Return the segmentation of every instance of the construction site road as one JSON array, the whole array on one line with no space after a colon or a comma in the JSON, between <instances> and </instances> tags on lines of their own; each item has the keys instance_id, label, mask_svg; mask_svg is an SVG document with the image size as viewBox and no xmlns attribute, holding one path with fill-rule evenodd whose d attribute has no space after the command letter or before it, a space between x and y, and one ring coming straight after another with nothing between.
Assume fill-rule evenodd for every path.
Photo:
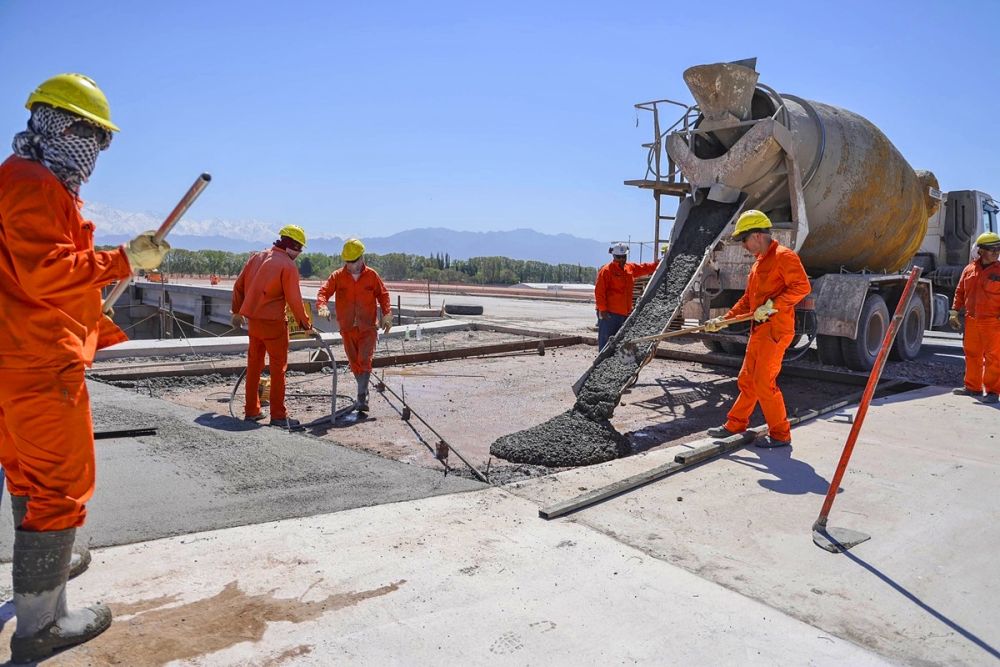
<instances>
[{"instance_id":1,"label":"construction site road","mask_svg":"<svg viewBox=\"0 0 1000 667\"><path fill-rule=\"evenodd\" d=\"M1000 593L993 563L1000 544L995 496L998 409L933 387L874 401L830 523L872 533L872 538L846 554L831 554L812 546L810 529L854 414L853 407L794 428L795 447L766 451L749 447L559 520L538 520L538 507L655 466L698 442L503 487L470 491L96 550L90 572L68 584L75 605L103 599L117 615L113 627L100 637L45 662L56 667L181 664L210 666L368 664L531 664L890 665L991 665L999 658ZM14 624L5 623L0 638L5 644ZM0 617L10 619L9 602Z\"/></svg>"},{"instance_id":2,"label":"construction site road","mask_svg":"<svg viewBox=\"0 0 1000 667\"><path fill-rule=\"evenodd\" d=\"M98 481L81 534L92 547L123 544L200 531L310 515L482 488L481 483L381 458L259 424L239 421L214 413L205 413L95 382L88 382L96 431L154 426L157 435L103 440L96 442ZM10 512L0 512L0 555L9 560L13 535Z\"/></svg>"}]
</instances>

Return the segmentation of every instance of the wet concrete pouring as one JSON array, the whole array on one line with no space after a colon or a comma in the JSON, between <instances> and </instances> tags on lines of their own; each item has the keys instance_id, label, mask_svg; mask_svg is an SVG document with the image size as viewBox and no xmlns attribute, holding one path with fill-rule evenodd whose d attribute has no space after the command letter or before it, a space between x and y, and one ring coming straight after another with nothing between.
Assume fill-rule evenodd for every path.
<instances>
[{"instance_id":1,"label":"wet concrete pouring","mask_svg":"<svg viewBox=\"0 0 1000 667\"><path fill-rule=\"evenodd\" d=\"M737 204L722 204L706 200L691 211L682 231L665 259L667 269L653 277L660 283L652 283L619 332L599 355L581 388L573 408L535 427L501 437L491 446L491 453L508 461L553 466L591 465L629 454L628 442L609 421L618 403L621 393L653 348L653 344L641 344L631 350L624 348L623 341L661 333L677 312L683 291L694 276L707 248L717 239L738 208Z\"/></svg>"},{"instance_id":2,"label":"wet concrete pouring","mask_svg":"<svg viewBox=\"0 0 1000 667\"><path fill-rule=\"evenodd\" d=\"M91 383L95 428L101 430L157 427L156 436L97 441L100 480L88 522L87 537L95 546L125 543L187 532L311 514L483 487L453 454L446 466L435 457L436 437L414 419L402 420L402 404L388 393L373 392L367 419L349 418L296 433L230 418L229 397L236 377L210 374L160 378L128 382L117 388ZM593 364L595 347L584 344L547 350L545 356L524 352L385 368L376 373L456 450L496 485L564 470L569 464L555 467L505 461L490 454L490 443L570 409L576 401L571 386ZM608 423L622 443L622 456L703 439L706 428L720 424L737 393L735 368L696 361L655 358L646 366L637 383L623 394ZM821 407L855 393L860 386L785 374L778 378L790 413ZM288 402L291 414L307 422L329 414L330 371L289 374ZM962 367L892 362L883 377L906 377L948 386L961 381ZM476 346L519 338L510 334L470 330L428 335L419 345L429 347ZM98 363L94 371L161 365L154 360L146 358ZM706 351L700 340L674 339L659 346L699 354ZM354 381L347 369L339 369L340 392L353 393ZM242 363L243 355L216 355L210 358L228 367ZM403 342L381 346L379 354L397 353ZM800 368L820 367L807 358L785 366ZM419 343L410 340L407 349L412 352ZM241 395L234 411L242 411ZM0 524L10 518L0 512Z\"/></svg>"}]
</instances>

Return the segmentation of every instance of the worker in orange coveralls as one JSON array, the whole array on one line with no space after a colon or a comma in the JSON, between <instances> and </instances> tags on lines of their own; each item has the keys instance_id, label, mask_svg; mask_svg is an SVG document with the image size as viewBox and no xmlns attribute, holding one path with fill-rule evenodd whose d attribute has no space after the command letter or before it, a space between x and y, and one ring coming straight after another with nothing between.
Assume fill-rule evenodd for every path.
<instances>
[{"instance_id":1,"label":"worker in orange coveralls","mask_svg":"<svg viewBox=\"0 0 1000 667\"><path fill-rule=\"evenodd\" d=\"M330 318L328 303L333 296L337 321L351 369L357 381L357 409L359 413L368 413L368 388L377 338L377 327L381 327L384 333L388 333L392 326L392 313L388 291L378 273L365 264L363 254L366 248L359 239L347 239L342 250L343 267L334 271L323 286L319 289L316 303L319 316ZM376 306L380 306L382 313L381 320L377 317Z\"/></svg>"},{"instance_id":2,"label":"worker in orange coveralls","mask_svg":"<svg viewBox=\"0 0 1000 667\"><path fill-rule=\"evenodd\" d=\"M780 447L791 445L790 427L782 394L776 383L784 353L794 338L794 307L812 291L808 277L797 254L771 238L772 223L764 213L749 209L738 218L732 237L757 259L750 270L746 291L736 304L724 315L707 321L705 331L718 331L725 327L724 320L753 312L753 323L744 361L738 376L739 396L729 412L726 425L708 430L709 436L721 438L745 432L755 407L759 403L769 429L767 437L757 441L757 447Z\"/></svg>"},{"instance_id":3,"label":"worker in orange coveralls","mask_svg":"<svg viewBox=\"0 0 1000 667\"><path fill-rule=\"evenodd\" d=\"M270 425L292 429L301 428L299 421L288 416L285 401L285 381L289 344L289 336L284 309L287 303L300 328L312 334L312 326L302 300L299 281L299 272L294 260L307 244L304 229L295 225L288 225L279 230L279 237L270 249L252 254L234 284L231 303L233 328L242 328L245 317L248 322L249 342L245 388L246 392L244 420L257 422L263 419L258 391L266 353L269 360L270 380Z\"/></svg>"},{"instance_id":4,"label":"worker in orange coveralls","mask_svg":"<svg viewBox=\"0 0 1000 667\"><path fill-rule=\"evenodd\" d=\"M154 242L152 230L113 251L94 251L94 225L82 217L79 187L90 178L100 152L108 148L118 127L111 122L108 100L92 79L79 74L61 74L42 83L29 97L26 106L31 112L26 130L15 135L12 154L0 167L0 444L0 457L12 501L15 532L12 571L16 629L11 640L11 661L17 663L40 661L56 650L88 641L109 627L113 616L104 604L68 611L65 590L68 577L84 571L90 554L74 545L76 530L86 522L86 505L95 490L94 434L84 370L92 364L97 349L128 339L102 312L101 287L129 277L134 269L156 269L170 245Z\"/></svg>"},{"instance_id":5,"label":"worker in orange coveralls","mask_svg":"<svg viewBox=\"0 0 1000 667\"><path fill-rule=\"evenodd\" d=\"M979 396L983 403L998 403L1000 399L1000 260L1000 235L994 232L987 232L979 236L976 241L978 258L965 267L957 286L949 319L951 326L956 329L960 329L959 310L965 309L965 329L963 340L966 367L963 387L953 390L954 394Z\"/></svg>"},{"instance_id":6,"label":"worker in orange coveralls","mask_svg":"<svg viewBox=\"0 0 1000 667\"><path fill-rule=\"evenodd\" d=\"M635 278L649 275L655 272L659 262L639 263L627 262L628 246L623 243L616 243L608 249L614 259L599 270L595 286L595 297L599 320L598 327L598 351L602 350L610 339L617 333L633 310L633 293Z\"/></svg>"}]
</instances>

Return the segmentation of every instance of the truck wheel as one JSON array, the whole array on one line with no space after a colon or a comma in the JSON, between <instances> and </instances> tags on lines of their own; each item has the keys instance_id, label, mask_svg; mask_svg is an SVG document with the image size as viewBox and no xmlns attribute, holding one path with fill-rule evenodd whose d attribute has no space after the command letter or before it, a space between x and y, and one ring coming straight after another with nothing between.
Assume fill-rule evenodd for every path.
<instances>
[{"instance_id":1,"label":"truck wheel","mask_svg":"<svg viewBox=\"0 0 1000 667\"><path fill-rule=\"evenodd\" d=\"M745 356L747 347L746 344L727 340L723 340L721 343L722 348L725 353L738 356Z\"/></svg>"},{"instance_id":2,"label":"truck wheel","mask_svg":"<svg viewBox=\"0 0 1000 667\"><path fill-rule=\"evenodd\" d=\"M890 352L890 357L895 360L902 361L914 360L919 354L927 318L922 301L918 298L912 299L905 312Z\"/></svg>"},{"instance_id":3,"label":"truck wheel","mask_svg":"<svg viewBox=\"0 0 1000 667\"><path fill-rule=\"evenodd\" d=\"M816 341L818 356L820 363L825 365L840 366L845 366L844 356L842 348L841 338L837 336L819 334L816 337Z\"/></svg>"},{"instance_id":4,"label":"truck wheel","mask_svg":"<svg viewBox=\"0 0 1000 667\"><path fill-rule=\"evenodd\" d=\"M860 314L857 338L853 340L846 338L841 339L845 363L850 369L858 371L867 371L872 369L889 324L889 314L887 306L883 298L877 294L869 294L866 298Z\"/></svg>"},{"instance_id":5,"label":"truck wheel","mask_svg":"<svg viewBox=\"0 0 1000 667\"><path fill-rule=\"evenodd\" d=\"M707 349L712 353L719 353L723 352L723 348L722 344L719 340L711 339L702 339L702 342Z\"/></svg>"}]
</instances>

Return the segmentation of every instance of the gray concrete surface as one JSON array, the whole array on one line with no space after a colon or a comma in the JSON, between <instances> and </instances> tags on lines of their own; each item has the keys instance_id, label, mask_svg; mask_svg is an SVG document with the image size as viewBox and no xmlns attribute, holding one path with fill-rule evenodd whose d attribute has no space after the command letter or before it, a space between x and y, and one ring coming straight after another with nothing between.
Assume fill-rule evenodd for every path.
<instances>
[{"instance_id":1,"label":"gray concrete surface","mask_svg":"<svg viewBox=\"0 0 1000 667\"><path fill-rule=\"evenodd\" d=\"M89 385L96 431L156 427L158 435L97 441L97 489L90 504L84 534L92 547L130 543L218 528L250 524L481 488L483 484L340 447L330 442L179 406L91 381ZM13 541L8 499L0 516L0 557L9 558Z\"/></svg>"},{"instance_id":2,"label":"gray concrete surface","mask_svg":"<svg viewBox=\"0 0 1000 667\"><path fill-rule=\"evenodd\" d=\"M545 523L534 518L535 505L501 490L491 490L353 510L322 516L198 534L99 551L89 573L70 583L70 599L82 604L102 597L116 613L116 622L105 634L48 662L46 666L73 667L119 664L140 667L155 665L243 666L254 665L701 665L881 665L890 663L857 646L593 530L571 523ZM7 642L12 623L0 632L0 644Z\"/></svg>"},{"instance_id":3,"label":"gray concrete surface","mask_svg":"<svg viewBox=\"0 0 1000 667\"><path fill-rule=\"evenodd\" d=\"M750 447L559 520L584 525L826 631L907 665L995 665L1000 659L1000 582L997 577L996 555L1000 549L1000 456L1000 409L933 387L876 401L868 412L852 460L830 517L830 525L866 532L874 537L841 556L814 547L810 532L850 429L855 407L793 429L792 449L763 450ZM543 506L561 501L672 460L674 448L513 485L512 491ZM792 657L782 664L798 664Z\"/></svg>"}]
</instances>

